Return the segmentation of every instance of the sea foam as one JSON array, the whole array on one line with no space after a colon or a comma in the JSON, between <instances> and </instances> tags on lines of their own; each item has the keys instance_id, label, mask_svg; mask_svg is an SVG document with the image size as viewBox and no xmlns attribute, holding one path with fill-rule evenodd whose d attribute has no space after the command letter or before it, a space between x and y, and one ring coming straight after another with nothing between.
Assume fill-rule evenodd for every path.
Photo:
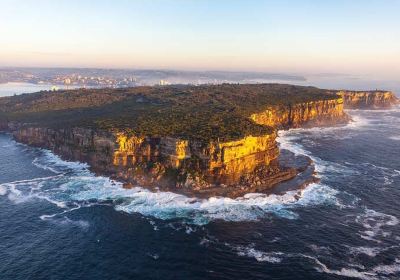
<instances>
[{"instance_id":1,"label":"sea foam","mask_svg":"<svg viewBox=\"0 0 400 280\"><path fill-rule=\"evenodd\" d=\"M98 203L109 202L114 206L116 210L128 213L139 213L146 216L164 220L177 219L182 219L189 223L201 225L216 220L235 221L254 221L269 215L274 215L282 218L297 219L295 208L300 207L324 204L336 205L336 191L323 184L311 184L308 188L296 191L291 191L282 195L250 194L234 199L223 197L212 197L208 199L197 199L170 192L153 192L138 186L131 189L124 189L121 184L105 177L96 176L90 172L85 164L64 161L50 152L44 150L42 154L33 161L38 167L55 172L54 176L12 182L0 185L3 194L9 193L8 198L16 203L21 203L36 199L44 200L63 210L54 214L43 215L43 219L52 218L56 215L67 213L71 210L80 209L75 205L86 205L90 202Z\"/></svg>"},{"instance_id":2,"label":"sea foam","mask_svg":"<svg viewBox=\"0 0 400 280\"><path fill-rule=\"evenodd\" d=\"M4 186L0 185L0 196L3 196L7 194L8 192L8 190L6 186Z\"/></svg>"}]
</instances>

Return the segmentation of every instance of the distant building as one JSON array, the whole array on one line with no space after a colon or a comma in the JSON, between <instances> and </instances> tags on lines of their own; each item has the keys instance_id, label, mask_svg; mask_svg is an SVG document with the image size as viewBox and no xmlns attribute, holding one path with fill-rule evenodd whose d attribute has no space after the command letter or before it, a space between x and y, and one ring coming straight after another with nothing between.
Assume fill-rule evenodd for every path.
<instances>
[{"instance_id":1,"label":"distant building","mask_svg":"<svg viewBox=\"0 0 400 280\"><path fill-rule=\"evenodd\" d=\"M170 85L170 83L168 81L164 80L160 80L159 85L161 86Z\"/></svg>"}]
</instances>

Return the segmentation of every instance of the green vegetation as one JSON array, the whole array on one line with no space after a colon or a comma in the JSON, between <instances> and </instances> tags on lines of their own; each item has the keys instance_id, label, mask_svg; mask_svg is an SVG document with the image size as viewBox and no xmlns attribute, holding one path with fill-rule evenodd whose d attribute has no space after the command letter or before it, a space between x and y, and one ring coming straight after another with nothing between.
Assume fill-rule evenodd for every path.
<instances>
[{"instance_id":1,"label":"green vegetation","mask_svg":"<svg viewBox=\"0 0 400 280\"><path fill-rule=\"evenodd\" d=\"M25 123L30 125L59 128L75 127L79 126L114 131L123 131L130 134L149 136L171 136L208 141L212 139L231 140L240 138L247 135L258 135L270 133L272 129L268 127L256 124L249 119L250 114L262 111L272 105L285 105L324 99L336 99L336 96L318 88L276 84L241 85L235 84L224 84L222 85L184 86L150 87L139 87L123 89L84 89L56 92L41 92L10 97L0 98L0 119Z\"/></svg>"}]
</instances>

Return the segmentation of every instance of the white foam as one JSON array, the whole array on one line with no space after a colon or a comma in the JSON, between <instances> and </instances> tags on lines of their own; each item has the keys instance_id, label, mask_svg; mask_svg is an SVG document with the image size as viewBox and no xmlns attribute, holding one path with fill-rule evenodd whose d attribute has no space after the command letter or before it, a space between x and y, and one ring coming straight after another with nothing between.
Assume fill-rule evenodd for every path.
<instances>
[{"instance_id":1,"label":"white foam","mask_svg":"<svg viewBox=\"0 0 400 280\"><path fill-rule=\"evenodd\" d=\"M254 221L270 215L288 219L297 219L296 208L325 204L337 206L341 205L337 198L337 191L323 184L312 184L303 190L291 191L281 195L251 194L235 199L220 197L212 197L208 199L197 199L170 192L154 192L138 187L130 189L124 189L120 183L116 183L108 178L95 176L88 169L86 164L74 162L67 162L54 155L50 151L42 150L42 154L35 159L34 163L42 168L51 170L61 173L53 176L9 183L11 199L22 201L33 197L50 202L57 207L64 210L54 215L62 214L71 209L71 202L82 206L90 202L98 202L102 203L111 201L117 210L129 213L139 213L145 216L166 220L173 219L183 219L189 223L204 224L214 220L237 221ZM298 153L310 154L300 146L293 146L290 141L295 139L295 134L287 134L288 137L281 137L281 145L285 145L285 138L288 146L298 148ZM322 168L327 168L325 162L315 157L313 158ZM50 214L41 216L44 219L55 217ZM330 163L331 168L342 168Z\"/></svg>"},{"instance_id":2,"label":"white foam","mask_svg":"<svg viewBox=\"0 0 400 280\"><path fill-rule=\"evenodd\" d=\"M374 272L379 273L385 275L391 275L400 272L400 259L395 259L395 261L393 264L389 265L382 265L376 266L373 270Z\"/></svg>"},{"instance_id":3,"label":"white foam","mask_svg":"<svg viewBox=\"0 0 400 280\"><path fill-rule=\"evenodd\" d=\"M82 206L78 204L74 203L75 207L70 208L61 212L56 213L52 214L49 214L41 215L39 218L44 221L46 220L50 220L57 216L59 216L76 210L80 209Z\"/></svg>"},{"instance_id":4,"label":"white foam","mask_svg":"<svg viewBox=\"0 0 400 280\"><path fill-rule=\"evenodd\" d=\"M324 264L317 259L315 257L315 262L316 262L318 266L316 269L321 272L328 273L326 274L331 274L353 278L357 278L365 280L373 280L378 279L376 273L371 272L367 271L360 271L353 268L341 268L340 270L330 269Z\"/></svg>"},{"instance_id":5,"label":"white foam","mask_svg":"<svg viewBox=\"0 0 400 280\"><path fill-rule=\"evenodd\" d=\"M394 275L400 272L400 260L396 258L393 263L388 265L384 264L378 265L368 270L362 269L364 267L362 266L359 267L363 270L359 270L352 268L331 269L315 257L302 254L303 257L313 260L317 265L316 270L324 273L331 274L348 277L356 278L366 280L370 280L387 279L382 277L383 275L387 276L390 275Z\"/></svg>"},{"instance_id":6,"label":"white foam","mask_svg":"<svg viewBox=\"0 0 400 280\"><path fill-rule=\"evenodd\" d=\"M310 260L315 263L315 269L322 273L331 274L341 276L366 280L370 280L387 279L382 276L395 275L400 272L400 260L396 258L392 264L379 264L367 270L363 265L355 263L347 263L348 267L344 267L336 269L332 269L330 268L316 257L315 256L299 253L267 252L256 249L254 243L246 246L233 246L228 243L224 243L224 245L236 252L240 256L245 256L251 258L255 258L257 261L262 262L278 263L287 258L304 258ZM372 248L362 247L351 247L350 249L351 253L361 254L365 254L373 258L381 251L382 251L388 248L380 249L376 247ZM316 252L318 256L328 254L330 260L332 257L330 248L311 245L312 249ZM211 242L209 239L207 243Z\"/></svg>"},{"instance_id":7,"label":"white foam","mask_svg":"<svg viewBox=\"0 0 400 280\"><path fill-rule=\"evenodd\" d=\"M149 223L153 226L153 230L156 231L158 231L159 230L157 224L156 226L156 222L152 220L148 219Z\"/></svg>"},{"instance_id":8,"label":"white foam","mask_svg":"<svg viewBox=\"0 0 400 280\"><path fill-rule=\"evenodd\" d=\"M12 184L16 185L24 183L32 183L39 182L51 179L58 178L63 176L63 174L57 174L59 175L45 177L41 177L30 179L14 181L1 184L2 185L7 185Z\"/></svg>"},{"instance_id":9,"label":"white foam","mask_svg":"<svg viewBox=\"0 0 400 280\"><path fill-rule=\"evenodd\" d=\"M368 272L364 272L351 268L341 268L340 270L330 269L325 264L321 262L318 258L304 254L300 254L298 255L302 257L311 260L318 266L314 268L321 273L333 274L335 275L342 276L356 278L367 280L371 280L375 279L376 274L374 273Z\"/></svg>"},{"instance_id":10,"label":"white foam","mask_svg":"<svg viewBox=\"0 0 400 280\"><path fill-rule=\"evenodd\" d=\"M314 163L317 173L317 177L323 176L324 173L333 173L343 175L349 174L349 175L358 173L356 171L340 164L323 160L321 158L317 157L303 147L298 141L300 137L298 133L300 130L304 132L314 132L323 130L327 130L324 128L317 128L313 129L296 129L285 131L279 131L277 141L281 149L285 149L290 151L296 155L301 155L309 157Z\"/></svg>"},{"instance_id":11,"label":"white foam","mask_svg":"<svg viewBox=\"0 0 400 280\"><path fill-rule=\"evenodd\" d=\"M64 201L58 201L47 196L37 194L37 195L34 196L37 198L42 199L47 201L55 205L60 208L67 208L66 202Z\"/></svg>"},{"instance_id":12,"label":"white foam","mask_svg":"<svg viewBox=\"0 0 400 280\"><path fill-rule=\"evenodd\" d=\"M394 183L394 180L386 176L383 176L384 181L383 185L385 186L390 185Z\"/></svg>"},{"instance_id":13,"label":"white foam","mask_svg":"<svg viewBox=\"0 0 400 280\"><path fill-rule=\"evenodd\" d=\"M251 194L235 199L220 197L212 197L208 199L197 199L170 192L154 192L138 187L130 189L124 189L121 184L113 181L108 178L96 176L87 169L87 165L79 163L66 162L47 151L43 151L42 155L37 158L35 162L44 168L49 168L62 173L52 176L12 182L1 185L2 189L7 188L8 197L16 203L26 202L33 198L44 200L64 210L58 213L42 215L41 218L45 220L60 214L64 214L75 209L76 204L83 206L89 202L102 203L112 201L116 210L131 213L139 213L145 216L166 220L171 219L185 219L188 223L199 224L205 224L214 220L237 221L253 221L271 215L289 219L296 219L297 215L295 211L296 207L301 207L324 204L338 205L336 197L336 191L322 184L312 184L306 189L288 192L282 195Z\"/></svg>"},{"instance_id":14,"label":"white foam","mask_svg":"<svg viewBox=\"0 0 400 280\"><path fill-rule=\"evenodd\" d=\"M8 186L8 190L9 190L8 196L7 196L9 200L16 204L18 204L26 202L32 199L32 195L28 194L27 195L18 189L16 184L8 183L10 184L6 184L2 185Z\"/></svg>"},{"instance_id":15,"label":"white foam","mask_svg":"<svg viewBox=\"0 0 400 280\"><path fill-rule=\"evenodd\" d=\"M35 158L32 162L32 164L39 168L51 171L52 172L57 174L60 173L60 172L56 170L56 169L46 165L44 165L39 162L39 158Z\"/></svg>"},{"instance_id":16,"label":"white foam","mask_svg":"<svg viewBox=\"0 0 400 280\"><path fill-rule=\"evenodd\" d=\"M396 112L400 112L400 106L392 106L392 108L384 109L346 109L346 112L352 113L361 112L375 113L376 114L384 113L386 114Z\"/></svg>"},{"instance_id":17,"label":"white foam","mask_svg":"<svg viewBox=\"0 0 400 280\"><path fill-rule=\"evenodd\" d=\"M323 254L325 255L329 255L333 252L332 251L329 247L324 246L320 246L313 244L312 243L309 247L316 253L319 255Z\"/></svg>"},{"instance_id":18,"label":"white foam","mask_svg":"<svg viewBox=\"0 0 400 280\"><path fill-rule=\"evenodd\" d=\"M151 258L155 260L158 260L159 259L159 255L157 254L151 253L147 253L146 255Z\"/></svg>"},{"instance_id":19,"label":"white foam","mask_svg":"<svg viewBox=\"0 0 400 280\"><path fill-rule=\"evenodd\" d=\"M348 267L344 267L336 269L332 269L322 262L317 257L305 254L297 253L267 252L256 249L254 243L247 246L233 246L226 242L224 245L236 252L240 256L244 256L255 259L260 262L280 263L287 258L297 258L301 257L310 260L316 264L315 269L322 273L331 274L341 276L366 280L374 280L383 279L382 276L395 275L400 272L400 260L396 259L392 264L383 264L377 265L367 270L364 265L349 262ZM375 257L379 250L378 248L371 248L359 247L357 248L352 248L351 252L366 254L371 257ZM314 246L313 251L318 251L316 255L321 255L321 253L326 253L326 250L330 254L330 248Z\"/></svg>"},{"instance_id":20,"label":"white foam","mask_svg":"<svg viewBox=\"0 0 400 280\"><path fill-rule=\"evenodd\" d=\"M191 220L195 223L203 224L213 220L220 219L230 221L234 221L257 220L268 213L272 213L279 216L291 219L298 216L290 210L297 206L303 206L315 204L330 203L335 204L333 197L335 192L325 186L313 183L310 187L300 191L294 191L281 195L248 194L243 197L235 199L220 197L214 197L207 199L203 199L189 198L185 196L169 192L153 192L140 188L135 188L127 190L116 186L108 186L98 187L75 194L71 197L77 201L98 200L122 200L122 203L115 206L117 210L129 213L140 213L146 216L152 216L161 219L185 218Z\"/></svg>"},{"instance_id":21,"label":"white foam","mask_svg":"<svg viewBox=\"0 0 400 280\"><path fill-rule=\"evenodd\" d=\"M353 115L351 114L352 121L350 121L347 125L342 128L347 129L353 129L357 130L362 129L366 127L371 125L371 120L366 118L359 115ZM337 128L340 129L340 127Z\"/></svg>"},{"instance_id":22,"label":"white foam","mask_svg":"<svg viewBox=\"0 0 400 280\"><path fill-rule=\"evenodd\" d=\"M366 255L370 257L374 257L381 252L385 250L385 248L373 247L349 247L351 253L354 254L362 254Z\"/></svg>"},{"instance_id":23,"label":"white foam","mask_svg":"<svg viewBox=\"0 0 400 280\"><path fill-rule=\"evenodd\" d=\"M40 218L45 221L48 221L54 224L62 226L74 226L79 227L83 229L87 229L90 225L90 223L88 221L84 220L73 220L65 216L64 216L60 218L55 218L54 219L55 215L42 215Z\"/></svg>"},{"instance_id":24,"label":"white foam","mask_svg":"<svg viewBox=\"0 0 400 280\"><path fill-rule=\"evenodd\" d=\"M381 244L381 237L387 237L391 235L390 231L383 227L394 226L399 225L399 221L397 217L372 210L366 209L364 213L356 217L356 222L360 224L364 227L364 230L360 232L360 237L366 240L373 241Z\"/></svg>"},{"instance_id":25,"label":"white foam","mask_svg":"<svg viewBox=\"0 0 400 280\"><path fill-rule=\"evenodd\" d=\"M153 192L138 187L130 189L124 189L119 186L106 185L102 186L97 186L77 193L71 196L72 200L81 201L95 200L104 201L111 200L116 202L116 210L123 211L129 213L140 213L146 216L152 216L164 220L178 218L183 218L197 224L202 224L207 223L212 220L243 221L256 220L268 214L272 214L289 219L293 219L297 218L297 214L293 210L297 207L301 207L310 205L329 204L336 204L335 191L326 186L318 184L311 184L308 188L298 191L294 191L288 192L282 195L248 194L243 197L235 199L220 197L212 197L208 199L201 199L191 198L171 192ZM120 205L117 201L121 201Z\"/></svg>"},{"instance_id":26,"label":"white foam","mask_svg":"<svg viewBox=\"0 0 400 280\"><path fill-rule=\"evenodd\" d=\"M71 225L80 227L85 229L89 227L89 222L84 220L72 220L67 217L63 217L62 219L58 220L52 220L55 221L61 225Z\"/></svg>"},{"instance_id":27,"label":"white foam","mask_svg":"<svg viewBox=\"0 0 400 280\"><path fill-rule=\"evenodd\" d=\"M0 185L0 187L9 191L8 198L16 204L23 203L27 202L35 198L47 200L49 202L54 204L59 207L64 208L66 207L64 201L58 201L51 198L47 193L40 191L46 181L52 181L63 176L62 174L59 175L40 178L36 178L29 180L23 180L6 183Z\"/></svg>"},{"instance_id":28,"label":"white foam","mask_svg":"<svg viewBox=\"0 0 400 280\"><path fill-rule=\"evenodd\" d=\"M0 185L0 196L3 196L7 194L8 192L8 188L6 186Z\"/></svg>"},{"instance_id":29,"label":"white foam","mask_svg":"<svg viewBox=\"0 0 400 280\"><path fill-rule=\"evenodd\" d=\"M53 171L51 172L57 173L61 173L67 170L84 170L88 168L88 164L85 163L69 161L63 160L58 156L54 154L51 151L44 149L39 150L41 151L42 155L38 157L35 158L32 163L36 166L43 169Z\"/></svg>"},{"instance_id":30,"label":"white foam","mask_svg":"<svg viewBox=\"0 0 400 280\"><path fill-rule=\"evenodd\" d=\"M245 256L250 258L254 258L259 262L279 263L282 261L282 257L284 254L280 252L265 252L255 249L252 245L250 246L233 246L232 249L237 252L238 256ZM228 245L230 244L225 244Z\"/></svg>"}]
</instances>

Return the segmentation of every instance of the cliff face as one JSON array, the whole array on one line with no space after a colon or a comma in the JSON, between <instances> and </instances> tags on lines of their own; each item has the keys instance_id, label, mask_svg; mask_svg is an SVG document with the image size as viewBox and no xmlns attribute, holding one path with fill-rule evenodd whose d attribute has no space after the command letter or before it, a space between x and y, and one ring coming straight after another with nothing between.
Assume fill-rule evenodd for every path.
<instances>
[{"instance_id":1,"label":"cliff face","mask_svg":"<svg viewBox=\"0 0 400 280\"><path fill-rule=\"evenodd\" d=\"M71 160L75 160L89 163L95 171L102 172L108 174L114 170L110 169L112 165L112 156L114 152L115 146L112 134L105 132L94 132L93 130L80 128L53 130L55 129L32 127L13 127L13 136L18 141L32 146L46 148L51 150L56 154L60 155L65 158Z\"/></svg>"},{"instance_id":2,"label":"cliff face","mask_svg":"<svg viewBox=\"0 0 400 280\"><path fill-rule=\"evenodd\" d=\"M400 103L396 96L392 92L388 91L340 91L339 94L343 96L345 108L348 109L370 109L389 108L394 105Z\"/></svg>"},{"instance_id":3,"label":"cliff face","mask_svg":"<svg viewBox=\"0 0 400 280\"><path fill-rule=\"evenodd\" d=\"M291 105L287 105L273 106L262 112L253 114L251 115L251 119L255 121L256 123L285 129L290 128L295 128L303 126L324 126L345 123L350 119L344 111L344 107L343 98L336 98L338 99L316 101Z\"/></svg>"},{"instance_id":4,"label":"cliff face","mask_svg":"<svg viewBox=\"0 0 400 280\"><path fill-rule=\"evenodd\" d=\"M275 140L276 133L257 137L249 136L236 141L224 142L212 142L206 145L197 142L169 137L160 138L138 137L129 137L121 133L116 134L79 128L54 130L53 129L28 127L18 129L13 133L16 140L29 145L47 148L67 159L87 162L95 172L106 175L134 184L152 187L160 187L191 190L193 191L212 188L221 185L225 186L252 185L252 182L256 183L267 182L267 176L273 174L277 177L274 183L293 176L293 172L286 173L283 179L279 179L279 170L274 162L280 154ZM256 169L264 169L264 177L257 174L257 178L251 175Z\"/></svg>"},{"instance_id":5,"label":"cliff face","mask_svg":"<svg viewBox=\"0 0 400 280\"><path fill-rule=\"evenodd\" d=\"M276 141L276 133L257 137L249 136L237 141L226 142L222 143L211 143L207 149L207 153L209 156L207 167L208 171L208 176L211 176L221 183L232 184L239 181L241 176L244 174L251 174L257 167L264 166L269 166L279 155L279 150Z\"/></svg>"}]
</instances>

